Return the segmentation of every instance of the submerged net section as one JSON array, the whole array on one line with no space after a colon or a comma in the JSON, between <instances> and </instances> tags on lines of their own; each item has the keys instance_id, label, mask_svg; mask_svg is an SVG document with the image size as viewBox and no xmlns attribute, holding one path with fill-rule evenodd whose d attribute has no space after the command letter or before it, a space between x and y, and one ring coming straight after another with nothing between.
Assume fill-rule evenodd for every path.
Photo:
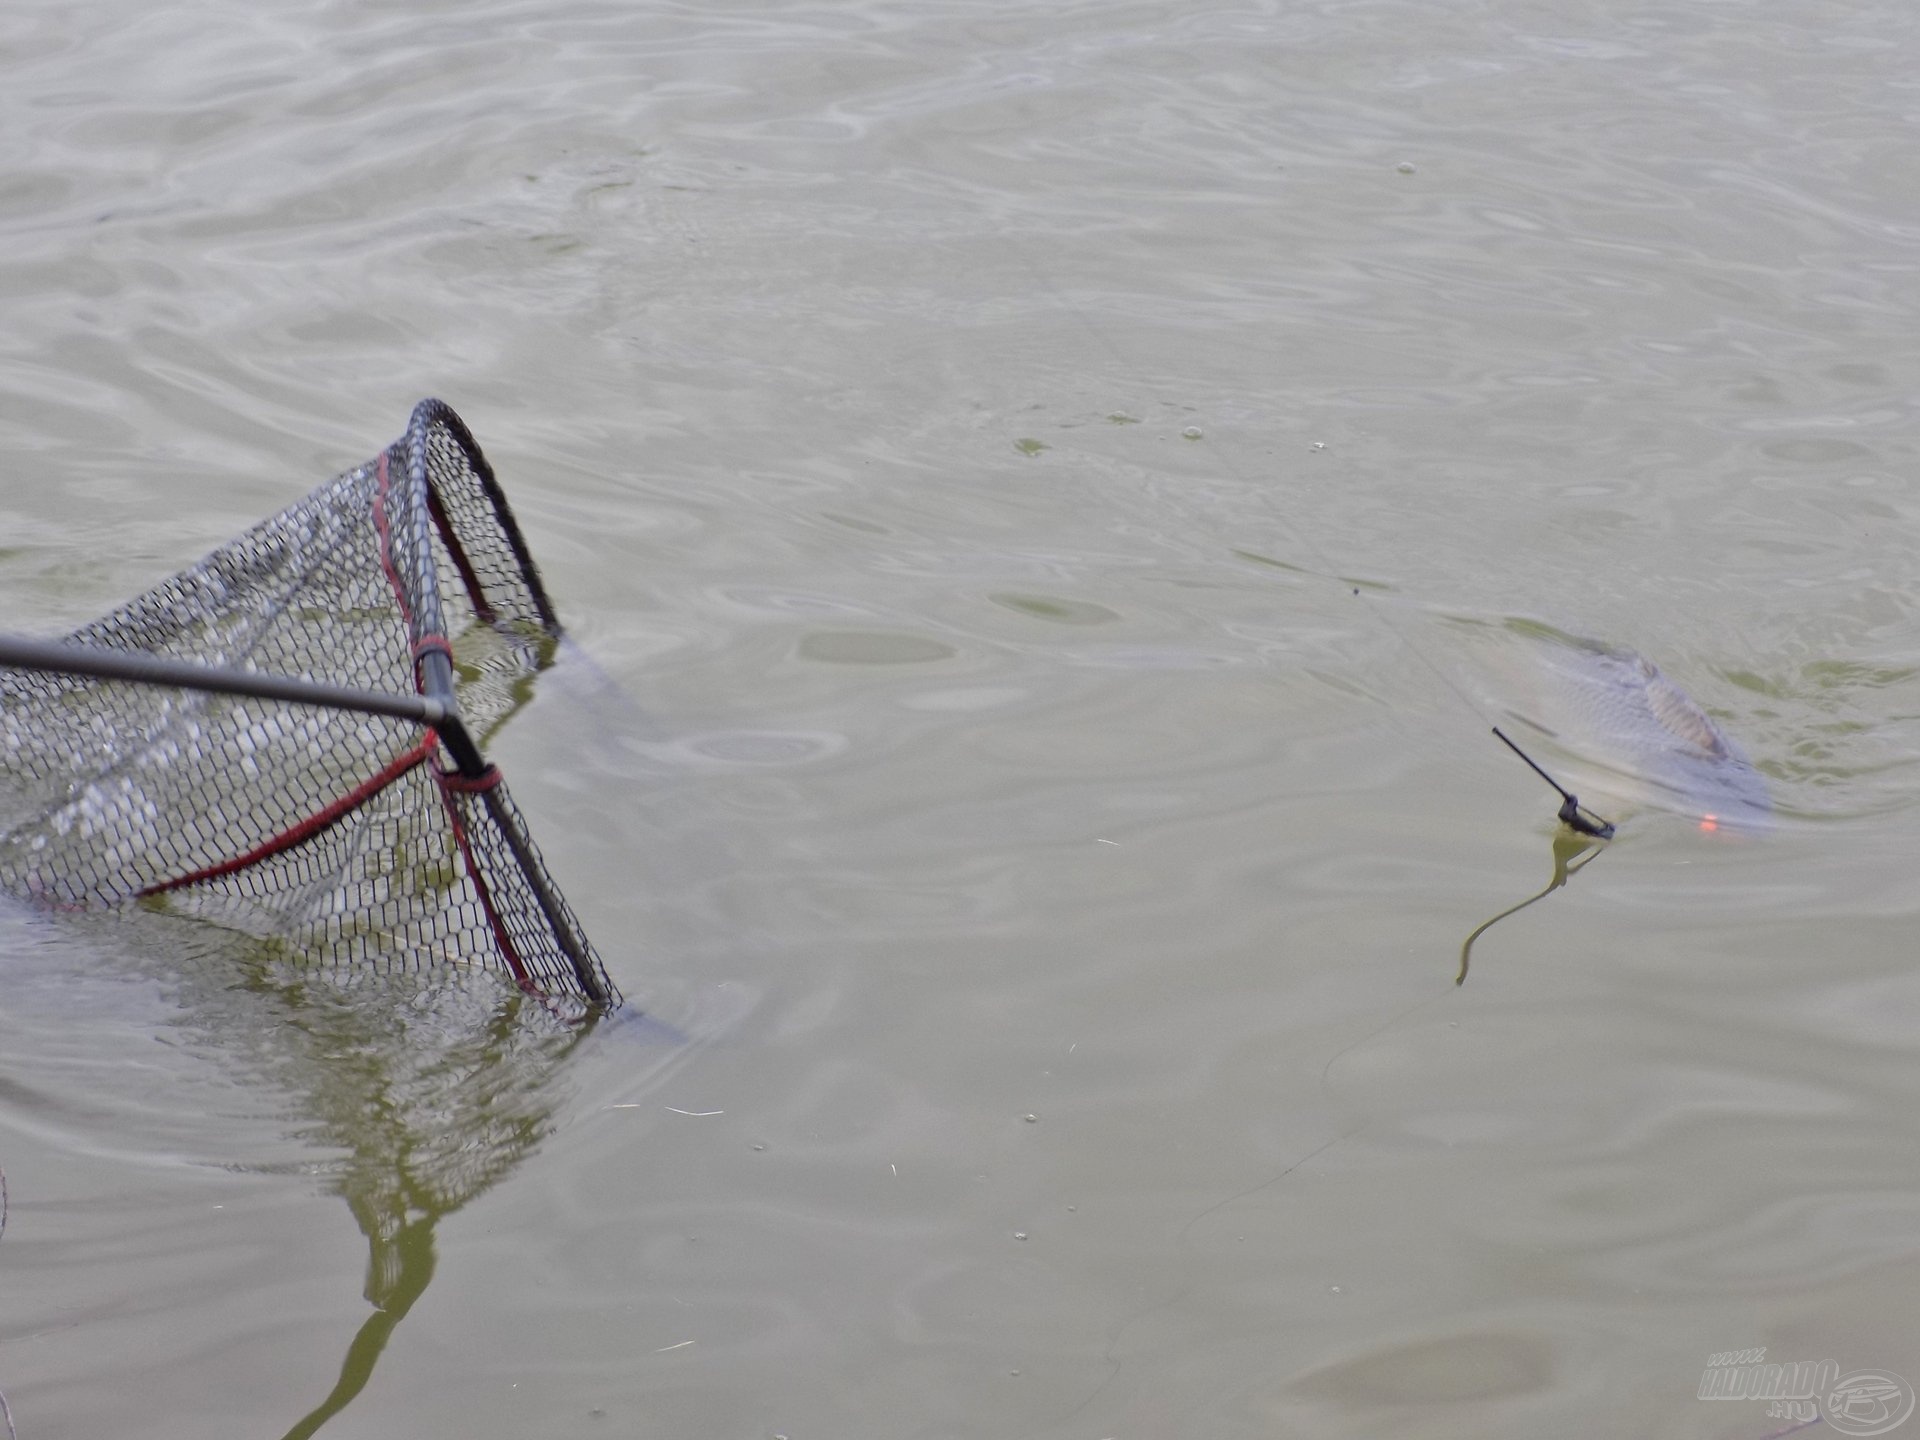
<instances>
[{"instance_id":1,"label":"submerged net section","mask_svg":"<svg viewBox=\"0 0 1920 1440\"><path fill-rule=\"evenodd\" d=\"M560 629L503 493L464 423L443 403L418 405L403 438L372 461L337 477L150 591L67 638L74 645L432 700L447 717L439 724L348 709L43 671L0 669L0 886L60 909L142 902L240 931L305 962L393 970L445 966L493 966L529 992L560 1002L615 1005L618 995L547 870L503 782L470 741L506 718Z\"/></svg>"}]
</instances>

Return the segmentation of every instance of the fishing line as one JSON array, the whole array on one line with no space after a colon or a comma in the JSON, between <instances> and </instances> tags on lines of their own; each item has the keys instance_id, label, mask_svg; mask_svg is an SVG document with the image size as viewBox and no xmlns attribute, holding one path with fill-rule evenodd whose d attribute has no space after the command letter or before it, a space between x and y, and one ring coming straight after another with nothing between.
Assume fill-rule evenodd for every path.
<instances>
[{"instance_id":1,"label":"fishing line","mask_svg":"<svg viewBox=\"0 0 1920 1440\"><path fill-rule=\"evenodd\" d=\"M1483 707L1396 622L1388 608L1367 606L1393 639L1448 691L1562 797L1559 820L1591 842L1611 837L1615 827L1581 807L1576 798L1491 722ZM1002 237L1021 266L1066 316L1124 371L1138 376L1142 371L1101 326L1070 302L1016 239ZM1223 1209L1277 1185L1301 1167L1363 1131L1373 1120L1368 1115L1291 1161L1280 1170L1216 1202L1191 1217L1178 1232L1177 1241L1184 1247L1195 1226ZM1331 1071L1342 1058L1404 1022L1409 1016L1452 995L1465 975L1465 952L1488 926L1480 926L1467 941L1460 978L1443 990L1415 1000L1369 1032L1341 1047L1322 1065L1316 1088L1320 1106L1329 1106ZM1181 1302L1194 1288L1190 1284L1171 1296L1147 1306L1119 1323L1102 1357L1113 1369L1071 1412L1075 1416L1094 1402L1120 1372L1123 1363L1114 1355L1127 1333L1148 1316ZM1289 539L1295 553L1308 556L1318 577L1347 585L1354 597L1362 597L1362 589L1340 576L1324 551L1305 532L1278 513L1273 524ZM1252 485L1230 452L1216 443L1213 454L1220 469L1245 488ZM1566 868L1562 863L1544 895L1565 882Z\"/></svg>"},{"instance_id":2,"label":"fishing line","mask_svg":"<svg viewBox=\"0 0 1920 1440\"><path fill-rule=\"evenodd\" d=\"M1183 1248L1189 1245L1192 1230L1217 1212L1278 1185L1298 1169L1365 1130L1373 1118L1368 1115L1287 1163L1282 1169L1211 1204L1188 1219L1174 1238ZM1125 1335L1147 1317L1180 1303L1196 1288L1190 1283L1172 1295L1140 1309L1118 1324L1103 1353L1102 1359L1113 1369L1065 1418L1071 1419L1092 1404L1122 1370L1122 1362L1114 1356ZM1321 1069L1317 1085L1318 1099L1323 1106L1327 1105L1329 1076L1334 1065L1348 1053L1372 1041L1416 1012L1448 997L1451 989L1416 1000L1370 1032L1353 1040L1332 1055Z\"/></svg>"},{"instance_id":3,"label":"fishing line","mask_svg":"<svg viewBox=\"0 0 1920 1440\"><path fill-rule=\"evenodd\" d=\"M1483 723L1564 798L1558 818L1579 833L1603 839L1612 837L1615 827L1584 809L1573 796L1496 727L1481 704L1396 623L1388 607L1366 606L1368 612L1383 625L1398 644L1459 701L1468 712ZM1002 237L1014 257L1059 309L1123 370L1137 376L1143 372L1102 327L1071 303L1016 239ZM1311 574L1346 586L1355 597L1364 598L1361 588L1342 576L1325 551L1283 513L1275 512L1270 518L1296 551L1312 560ZM1234 461L1230 447L1221 447L1216 440L1213 449L1219 468L1244 488L1253 486L1246 472Z\"/></svg>"},{"instance_id":4,"label":"fishing line","mask_svg":"<svg viewBox=\"0 0 1920 1440\"><path fill-rule=\"evenodd\" d=\"M1397 623L1389 607L1366 606L1368 612L1383 625L1396 642L1461 703L1463 708L1487 727L1562 797L1558 818L1579 833L1603 840L1612 836L1615 827L1581 807L1576 796L1561 785L1496 726L1480 704ZM1104 328L1068 299L1017 238L1001 236L1009 252L1056 308L1123 371L1137 378L1145 373ZM1297 552L1312 561L1311 574L1345 585L1353 596L1363 598L1361 587L1342 576L1324 549L1281 512L1269 516ZM1245 470L1235 461L1231 446L1220 446L1216 440L1212 453L1219 468L1245 489L1253 486ZM1399 1022L1421 1006L1444 997L1446 991L1415 1003L1378 1030L1338 1052L1322 1072L1322 1094L1328 1069L1344 1054ZM1152 389L1145 381L1135 378L1142 389Z\"/></svg>"}]
</instances>

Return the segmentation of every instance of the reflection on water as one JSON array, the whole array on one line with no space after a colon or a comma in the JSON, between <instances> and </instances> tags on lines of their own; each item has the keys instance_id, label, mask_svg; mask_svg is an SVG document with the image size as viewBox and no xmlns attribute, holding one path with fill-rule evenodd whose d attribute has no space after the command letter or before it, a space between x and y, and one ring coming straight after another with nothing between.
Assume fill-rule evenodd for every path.
<instances>
[{"instance_id":1,"label":"reflection on water","mask_svg":"<svg viewBox=\"0 0 1920 1440\"><path fill-rule=\"evenodd\" d=\"M1597 857L1604 844L1602 840L1563 828L1555 832L1552 843L1553 873L1547 885L1531 896L1499 912L1476 927L1466 938L1461 947L1456 985L1463 985L1467 978L1473 945L1494 925L1539 901L1566 884Z\"/></svg>"},{"instance_id":2,"label":"reflection on water","mask_svg":"<svg viewBox=\"0 0 1920 1440\"><path fill-rule=\"evenodd\" d=\"M246 1077L285 1095L290 1134L333 1157L319 1166L327 1190L344 1199L368 1247L363 1294L373 1309L347 1346L333 1390L287 1431L288 1437L310 1437L358 1396L371 1378L391 1334L429 1287L437 1263L435 1232L442 1221L504 1180L551 1132L567 1061L593 1033L597 1021L563 1024L537 1002L487 974L448 978L319 975L230 944L207 945L190 935L170 990L183 1009L177 1026Z\"/></svg>"}]
</instances>

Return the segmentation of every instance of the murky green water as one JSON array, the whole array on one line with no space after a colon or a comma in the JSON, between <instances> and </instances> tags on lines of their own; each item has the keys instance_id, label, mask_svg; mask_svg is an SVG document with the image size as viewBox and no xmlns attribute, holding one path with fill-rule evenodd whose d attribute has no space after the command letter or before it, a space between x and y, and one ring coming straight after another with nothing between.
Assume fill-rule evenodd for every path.
<instances>
[{"instance_id":1,"label":"murky green water","mask_svg":"<svg viewBox=\"0 0 1920 1440\"><path fill-rule=\"evenodd\" d=\"M11 1202L0 1253L0 1380L23 1438L311 1434L346 1436L1757 1436L1789 1425L1762 1401L1696 1399L1709 1355L1743 1349L1920 1379L1916 841L1920 841L1914 394L1913 11L1893 4L999 4L35 4L0 15L0 581L7 628L50 633L93 616L386 443L429 392L461 410L498 468L591 670L565 662L495 746L552 865L628 992L671 1029L558 1039L470 1008L423 1018L377 990L296 990L40 917L0 925L0 1155ZM1461 939L1552 877L1552 794L1486 734L1524 695L1540 627L1634 647L1698 699L1769 780L1778 824L1762 837L1703 836L1675 807L1620 794L1621 837L1562 889L1490 930L1455 988Z\"/></svg>"}]
</instances>

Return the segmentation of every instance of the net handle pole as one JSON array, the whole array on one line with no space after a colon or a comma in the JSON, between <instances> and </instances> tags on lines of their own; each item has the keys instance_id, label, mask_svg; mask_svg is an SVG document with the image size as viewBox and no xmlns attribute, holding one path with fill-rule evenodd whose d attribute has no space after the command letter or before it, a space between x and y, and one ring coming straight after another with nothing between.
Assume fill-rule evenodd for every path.
<instances>
[{"instance_id":1,"label":"net handle pole","mask_svg":"<svg viewBox=\"0 0 1920 1440\"><path fill-rule=\"evenodd\" d=\"M122 651L0 634L0 667L243 696L371 714L411 721L434 728L463 774L471 764L476 774L486 767L456 710L431 695L405 695L334 685L258 672L202 665L134 651Z\"/></svg>"}]
</instances>

